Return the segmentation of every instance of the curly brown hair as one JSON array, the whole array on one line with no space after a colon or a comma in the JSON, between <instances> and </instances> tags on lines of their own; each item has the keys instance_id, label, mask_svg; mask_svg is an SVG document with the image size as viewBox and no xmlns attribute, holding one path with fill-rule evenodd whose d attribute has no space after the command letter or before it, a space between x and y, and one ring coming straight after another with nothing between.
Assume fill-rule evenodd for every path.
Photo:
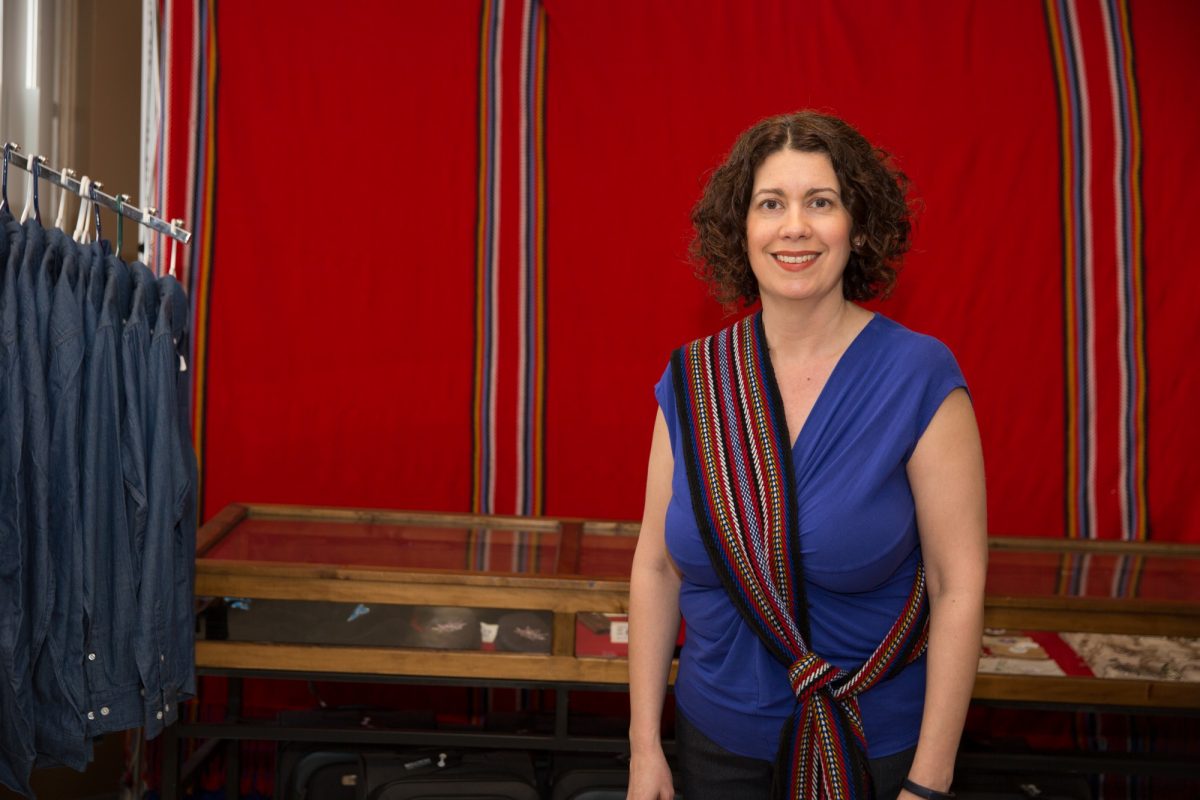
<instances>
[{"instance_id":1,"label":"curly brown hair","mask_svg":"<svg viewBox=\"0 0 1200 800\"><path fill-rule=\"evenodd\" d=\"M896 282L900 262L910 244L913 211L906 199L910 181L893 164L889 155L866 140L854 127L839 118L809 110L764 119L740 135L725 162L714 171L691 216L695 232L690 249L698 277L707 282L713 295L726 307L752 304L760 294L747 257L746 223L756 171L767 157L787 147L800 152L819 152L828 155L840 185L841 195L852 220L851 241L855 243L843 277L843 295L852 302L887 296Z\"/></svg>"}]
</instances>

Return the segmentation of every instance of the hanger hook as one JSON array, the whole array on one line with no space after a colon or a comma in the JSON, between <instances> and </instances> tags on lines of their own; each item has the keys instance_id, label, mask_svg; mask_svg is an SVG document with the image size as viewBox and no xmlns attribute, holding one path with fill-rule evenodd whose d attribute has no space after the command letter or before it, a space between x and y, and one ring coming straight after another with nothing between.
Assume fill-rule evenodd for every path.
<instances>
[{"instance_id":1,"label":"hanger hook","mask_svg":"<svg viewBox=\"0 0 1200 800\"><path fill-rule=\"evenodd\" d=\"M115 197L117 205L117 224L116 253L119 258L123 244L123 195L117 194Z\"/></svg>"},{"instance_id":2,"label":"hanger hook","mask_svg":"<svg viewBox=\"0 0 1200 800\"><path fill-rule=\"evenodd\" d=\"M132 198L127 194L119 194L115 197L118 206L117 213L118 213L117 222L118 227L117 232L117 239L116 251L118 258L123 248L123 236L124 204Z\"/></svg>"},{"instance_id":3,"label":"hanger hook","mask_svg":"<svg viewBox=\"0 0 1200 800\"><path fill-rule=\"evenodd\" d=\"M42 221L41 219L39 203L39 173L40 167L45 159L41 156L33 156L31 165L32 183L32 192L33 214L36 221L40 225Z\"/></svg>"},{"instance_id":4,"label":"hanger hook","mask_svg":"<svg viewBox=\"0 0 1200 800\"><path fill-rule=\"evenodd\" d=\"M70 179L75 177L75 171L70 168L64 168L61 174L63 178L58 209L55 222L54 227L64 230L66 204L68 193L67 185Z\"/></svg>"},{"instance_id":5,"label":"hanger hook","mask_svg":"<svg viewBox=\"0 0 1200 800\"><path fill-rule=\"evenodd\" d=\"M23 224L33 216L40 225L40 214L36 208L36 203L38 196L38 184L39 168L45 159L35 154L28 154L26 158L25 168L31 176L26 187L26 201L19 221Z\"/></svg>"},{"instance_id":6,"label":"hanger hook","mask_svg":"<svg viewBox=\"0 0 1200 800\"><path fill-rule=\"evenodd\" d=\"M75 229L72 238L77 242L83 243L86 238L86 232L88 221L88 207L91 181L88 175L83 175L80 180L80 201Z\"/></svg>"},{"instance_id":7,"label":"hanger hook","mask_svg":"<svg viewBox=\"0 0 1200 800\"><path fill-rule=\"evenodd\" d=\"M158 249L157 244L161 234L149 227L144 231L145 235L142 255L145 264L149 265L156 270L158 266L155 259ZM145 215L144 219L151 219L158 215L157 207L147 206L144 211Z\"/></svg>"},{"instance_id":8,"label":"hanger hook","mask_svg":"<svg viewBox=\"0 0 1200 800\"><path fill-rule=\"evenodd\" d=\"M171 277L177 277L176 266L176 257L178 244L178 240L173 235L171 238L171 253L170 258L169 273ZM178 226L183 224L184 220L179 218L174 218L170 220L170 226L172 234L176 233Z\"/></svg>"},{"instance_id":9,"label":"hanger hook","mask_svg":"<svg viewBox=\"0 0 1200 800\"><path fill-rule=\"evenodd\" d=\"M95 215L96 235L96 242L102 241L101 222L101 218L99 204L96 197L97 190L104 185L100 182L93 181L89 189Z\"/></svg>"},{"instance_id":10,"label":"hanger hook","mask_svg":"<svg viewBox=\"0 0 1200 800\"><path fill-rule=\"evenodd\" d=\"M3 173L0 179L0 210L9 207L7 195L8 175L8 169L12 150L19 149L18 145L12 142L6 142L4 146L3 161Z\"/></svg>"}]
</instances>

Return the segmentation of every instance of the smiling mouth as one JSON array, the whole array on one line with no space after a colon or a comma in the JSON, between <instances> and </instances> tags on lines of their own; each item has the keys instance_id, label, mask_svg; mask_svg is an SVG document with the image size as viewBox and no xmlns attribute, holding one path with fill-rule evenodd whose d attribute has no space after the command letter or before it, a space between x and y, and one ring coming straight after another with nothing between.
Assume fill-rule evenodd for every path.
<instances>
[{"instance_id":1,"label":"smiling mouth","mask_svg":"<svg viewBox=\"0 0 1200 800\"><path fill-rule=\"evenodd\" d=\"M799 255L787 255L776 253L773 256L776 261L784 265L791 266L803 266L812 262L818 256L814 253Z\"/></svg>"}]
</instances>

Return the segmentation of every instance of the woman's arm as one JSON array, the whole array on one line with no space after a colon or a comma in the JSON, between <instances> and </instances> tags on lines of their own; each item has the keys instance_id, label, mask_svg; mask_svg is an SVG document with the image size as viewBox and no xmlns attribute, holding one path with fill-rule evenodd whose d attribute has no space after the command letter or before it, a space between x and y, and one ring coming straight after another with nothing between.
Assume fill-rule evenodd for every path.
<instances>
[{"instance_id":1,"label":"woman's arm","mask_svg":"<svg viewBox=\"0 0 1200 800\"><path fill-rule=\"evenodd\" d=\"M662 711L674 646L678 635L680 617L678 602L680 579L667 553L664 528L666 511L671 495L673 460L666 423L661 410L657 413L649 461L644 514L631 572L629 616L629 674L631 713L630 738L631 750L629 800L668 800L674 796L671 775L661 746L660 733Z\"/></svg>"},{"instance_id":2,"label":"woman's arm","mask_svg":"<svg viewBox=\"0 0 1200 800\"><path fill-rule=\"evenodd\" d=\"M945 792L950 787L957 750L975 680L981 645L987 554L986 509L982 449L972 407L965 390L957 389L947 396L918 443L907 470L915 502L930 605L930 625L925 702L918 744L908 778L922 786ZM915 796L902 790L899 798L907 800Z\"/></svg>"}]
</instances>

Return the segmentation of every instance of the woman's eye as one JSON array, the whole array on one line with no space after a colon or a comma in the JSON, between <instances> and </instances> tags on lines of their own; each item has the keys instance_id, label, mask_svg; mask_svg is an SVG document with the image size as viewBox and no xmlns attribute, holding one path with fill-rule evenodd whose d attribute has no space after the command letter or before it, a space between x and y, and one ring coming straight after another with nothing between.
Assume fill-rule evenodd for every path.
<instances>
[{"instance_id":1,"label":"woman's eye","mask_svg":"<svg viewBox=\"0 0 1200 800\"><path fill-rule=\"evenodd\" d=\"M780 201L769 197L761 202L760 207L766 210L777 210L782 207Z\"/></svg>"},{"instance_id":2,"label":"woman's eye","mask_svg":"<svg viewBox=\"0 0 1200 800\"><path fill-rule=\"evenodd\" d=\"M813 207L820 209L825 209L833 207L833 202L829 198L823 197L816 197L812 202Z\"/></svg>"}]
</instances>

